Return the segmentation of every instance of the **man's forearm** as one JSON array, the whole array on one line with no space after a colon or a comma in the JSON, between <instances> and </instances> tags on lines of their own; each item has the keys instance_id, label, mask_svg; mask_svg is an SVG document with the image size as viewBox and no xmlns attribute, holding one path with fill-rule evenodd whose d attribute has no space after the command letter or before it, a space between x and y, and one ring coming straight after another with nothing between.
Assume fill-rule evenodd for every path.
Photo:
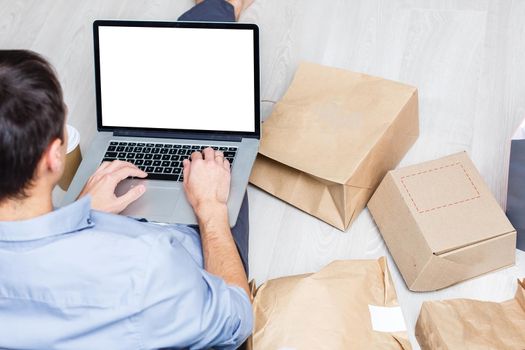
<instances>
[{"instance_id":1,"label":"man's forearm","mask_svg":"<svg viewBox=\"0 0 525 350\"><path fill-rule=\"evenodd\" d=\"M229 226L227 208L225 204L217 204L202 207L197 211L197 215L200 229L205 267L207 271L222 278L229 284L235 285L243 288L251 300L246 274Z\"/></svg>"}]
</instances>

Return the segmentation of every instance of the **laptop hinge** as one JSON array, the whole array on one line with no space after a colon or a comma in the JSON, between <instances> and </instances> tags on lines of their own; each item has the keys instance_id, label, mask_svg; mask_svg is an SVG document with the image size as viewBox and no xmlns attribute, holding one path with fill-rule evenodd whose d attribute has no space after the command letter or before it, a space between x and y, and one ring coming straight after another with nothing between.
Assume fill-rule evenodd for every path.
<instances>
[{"instance_id":1,"label":"laptop hinge","mask_svg":"<svg viewBox=\"0 0 525 350\"><path fill-rule=\"evenodd\" d=\"M205 133L177 132L155 131L148 131L140 130L142 131L130 130L116 130L113 132L114 136L135 137L163 138L178 139L201 140L227 141L232 142L241 142L244 135L233 135L224 133Z\"/></svg>"}]
</instances>

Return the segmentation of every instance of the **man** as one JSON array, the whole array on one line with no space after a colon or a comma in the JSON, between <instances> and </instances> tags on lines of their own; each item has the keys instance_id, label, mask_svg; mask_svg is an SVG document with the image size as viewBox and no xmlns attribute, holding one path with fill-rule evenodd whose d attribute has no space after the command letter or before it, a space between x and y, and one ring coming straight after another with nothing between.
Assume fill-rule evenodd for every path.
<instances>
[{"instance_id":1,"label":"man","mask_svg":"<svg viewBox=\"0 0 525 350\"><path fill-rule=\"evenodd\" d=\"M147 175L131 164L119 161L103 163L87 183L78 201L68 206L54 210L51 192L63 173L67 140L65 129L66 110L60 85L51 66L41 57L29 51L0 51L0 348L27 349L95 349L219 348L235 348L247 338L252 328L252 313L246 274L228 223L226 203L230 184L230 168L222 153L209 148L192 154L191 161L184 161L184 186L186 195L198 218L200 235L195 229L181 225L159 225L112 214L119 212L144 193L144 187L139 187L118 198L113 194L117 183L130 176L143 177ZM205 0L184 15L184 20L234 20L246 4L240 1Z\"/></svg>"}]
</instances>

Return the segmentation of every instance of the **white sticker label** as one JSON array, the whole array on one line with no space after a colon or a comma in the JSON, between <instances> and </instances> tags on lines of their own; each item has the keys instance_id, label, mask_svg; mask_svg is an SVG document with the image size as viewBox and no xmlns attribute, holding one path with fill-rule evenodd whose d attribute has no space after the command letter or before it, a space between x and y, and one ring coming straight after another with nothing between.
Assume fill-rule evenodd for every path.
<instances>
[{"instance_id":1,"label":"white sticker label","mask_svg":"<svg viewBox=\"0 0 525 350\"><path fill-rule=\"evenodd\" d=\"M368 305L371 319L372 327L373 331L384 332L403 332L407 330L405 322L403 316L401 308L399 306L395 307L386 307L380 306Z\"/></svg>"}]
</instances>

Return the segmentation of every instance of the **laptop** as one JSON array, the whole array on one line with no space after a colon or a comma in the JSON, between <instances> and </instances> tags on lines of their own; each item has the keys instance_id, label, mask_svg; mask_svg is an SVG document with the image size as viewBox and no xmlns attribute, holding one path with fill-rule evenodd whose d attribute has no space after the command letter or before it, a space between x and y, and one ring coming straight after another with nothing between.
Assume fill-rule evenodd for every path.
<instances>
[{"instance_id":1,"label":"laptop","mask_svg":"<svg viewBox=\"0 0 525 350\"><path fill-rule=\"evenodd\" d=\"M235 225L247 186L250 173L258 151L260 136L260 109L258 28L255 24L223 23L127 21L98 20L93 23L94 39L97 134L85 156L61 204L69 204L75 200L86 182L104 160L110 161L117 159L129 161L148 173L148 179L129 178L121 182L115 192L119 196L138 184L146 184L147 192L121 213L124 215L167 223L197 224L196 218L183 190L182 160L189 157L191 153L209 147L222 151L231 164L231 185L228 203L230 225Z\"/></svg>"}]
</instances>

